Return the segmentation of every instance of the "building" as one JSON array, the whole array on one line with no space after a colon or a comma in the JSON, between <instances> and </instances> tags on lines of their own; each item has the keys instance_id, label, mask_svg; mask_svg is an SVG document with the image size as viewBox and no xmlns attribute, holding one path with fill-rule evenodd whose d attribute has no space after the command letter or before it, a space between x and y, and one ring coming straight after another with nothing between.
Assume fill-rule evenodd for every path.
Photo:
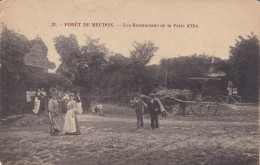
<instances>
[{"instance_id":1,"label":"building","mask_svg":"<svg viewBox=\"0 0 260 165\"><path fill-rule=\"evenodd\" d=\"M26 95L26 91L31 90L35 90L35 86L33 87L33 83L31 82L35 82L34 85L38 83L40 79L38 78L42 76L41 72L42 73L47 73L49 68L50 69L55 69L55 64L49 61L47 57L46 58L48 50L44 43L43 42L38 36L36 39L30 41L31 43L31 47L30 52L24 55L24 62L26 66L25 68L27 72L26 79L20 75L16 75L16 81L9 82L8 85L3 85L1 82L1 100L0 113L3 115L15 114L25 112L31 112L33 104L33 99L29 104ZM2 69L2 64L0 64L0 69ZM36 74L39 77L35 77Z\"/></svg>"},{"instance_id":2,"label":"building","mask_svg":"<svg viewBox=\"0 0 260 165\"><path fill-rule=\"evenodd\" d=\"M49 61L47 57L46 58L47 53L44 49L42 45L39 43L40 41L39 42L35 42L32 47L31 51L29 53L25 54L24 61L27 66L29 66L41 68L45 71L47 72L49 68L50 69L55 69L55 64Z\"/></svg>"}]
</instances>

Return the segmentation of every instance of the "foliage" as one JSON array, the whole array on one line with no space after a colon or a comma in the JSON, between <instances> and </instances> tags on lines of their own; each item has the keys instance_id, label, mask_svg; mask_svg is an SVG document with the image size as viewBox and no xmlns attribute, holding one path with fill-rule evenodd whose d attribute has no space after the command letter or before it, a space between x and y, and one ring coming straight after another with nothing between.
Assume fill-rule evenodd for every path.
<instances>
[{"instance_id":1,"label":"foliage","mask_svg":"<svg viewBox=\"0 0 260 165\"><path fill-rule=\"evenodd\" d=\"M186 83L184 83L187 78L194 77L206 77L208 76L209 68L214 65L216 71L226 71L226 63L225 61L215 57L210 56L203 54L199 55L195 54L194 55L188 56L182 56L173 58L163 59L161 60L160 65L160 69L161 75L162 75L160 84L161 86L165 86L169 88L181 88L179 89L185 88Z\"/></svg>"},{"instance_id":2,"label":"foliage","mask_svg":"<svg viewBox=\"0 0 260 165\"><path fill-rule=\"evenodd\" d=\"M4 25L3 26L0 45L1 51L0 57L2 65L1 68L1 73L2 79L3 77L2 83L6 85L10 83L19 81L23 77L24 73L24 65L25 67L24 61L24 57L25 53L28 53L31 45L30 41L24 36L16 33L14 31L10 30Z\"/></svg>"},{"instance_id":3,"label":"foliage","mask_svg":"<svg viewBox=\"0 0 260 165\"><path fill-rule=\"evenodd\" d=\"M130 51L130 58L133 74L135 82L138 84L139 93L142 93L142 85L145 79L146 69L147 64L148 64L154 55L154 54L159 48L155 46L155 44L151 41L146 41L143 43L139 43L135 41L134 43L133 41L133 50Z\"/></svg>"},{"instance_id":4,"label":"foliage","mask_svg":"<svg viewBox=\"0 0 260 165\"><path fill-rule=\"evenodd\" d=\"M87 96L85 102L98 99L103 101L116 102L127 104L133 93L137 92L148 94L156 88L160 86L170 88L176 88L181 89L186 88L185 80L190 77L194 77L207 76L210 68L213 67L215 72L222 71L226 73L225 79L231 79L238 88L240 96L248 101L257 101L258 96L259 72L259 39L253 34L245 38L240 36L234 46L230 47L230 57L228 61L224 60L204 54L187 56L182 56L171 58L161 60L159 65L148 65L158 49L152 41L146 41L143 43L133 42L133 47L130 51L130 57L126 57L122 54L110 52L104 44L100 43L100 39L94 39L87 35L85 45L79 45L76 36L71 34L67 37L61 35L54 38L54 45L60 57L61 63L56 73L48 73L43 69L24 65L24 58L25 54L32 52L36 43L47 57L48 49L40 37L37 36L34 40L29 40L24 36L8 29L4 24L0 40L1 80L1 102L11 107L12 101L5 101L10 99L9 94L16 98L20 97L21 92L17 92L19 89L24 90L34 90L40 87L48 88L58 86L65 90L69 90L72 92L81 90L83 96Z\"/></svg>"},{"instance_id":5,"label":"foliage","mask_svg":"<svg viewBox=\"0 0 260 165\"><path fill-rule=\"evenodd\" d=\"M24 36L16 33L12 30L10 30L4 25L2 25L2 31L0 41L0 48L1 72L1 108L1 115L6 115L14 112L19 110L18 108L22 108L25 104L25 99L18 99L14 100L14 98L19 98L21 93L23 94L24 82L25 77L26 73L25 70L24 57L25 53L29 52L30 45L30 41ZM20 104L17 109L10 109L10 107L14 105L14 103Z\"/></svg>"},{"instance_id":6,"label":"foliage","mask_svg":"<svg viewBox=\"0 0 260 165\"><path fill-rule=\"evenodd\" d=\"M54 38L55 47L59 55L60 53L62 63L57 70L57 72L65 76L72 82L74 86L80 87L83 95L90 95L90 93L95 94L100 92L100 88L104 75L104 71L107 65L107 58L108 50L104 44L100 44L98 39L93 39L87 35L85 45L79 47L76 36L71 34L69 37L61 36Z\"/></svg>"},{"instance_id":7,"label":"foliage","mask_svg":"<svg viewBox=\"0 0 260 165\"><path fill-rule=\"evenodd\" d=\"M38 50L34 47L35 44L41 47L40 49L45 57L47 56L48 49L40 37L37 36L34 40L29 40L24 36L15 32L15 31L8 29L4 24L2 30L0 41L0 59L1 65L0 69L1 73L1 115L6 115L16 113L27 112L26 101L26 90L34 90L37 88L44 87L45 89L50 87L50 86L58 84L60 79L66 82L67 86L72 85L64 76L60 76L56 74L47 73L46 70L42 68L34 67L25 65L24 58L27 53L31 53Z\"/></svg>"},{"instance_id":8,"label":"foliage","mask_svg":"<svg viewBox=\"0 0 260 165\"><path fill-rule=\"evenodd\" d=\"M108 53L108 49L106 48L104 44L101 44L99 43L99 39L93 39L89 36L86 36L86 45L81 47L81 59L83 59L79 61L83 62L81 64L81 68L89 67L90 70L97 70L104 69L105 66L107 61L106 56Z\"/></svg>"},{"instance_id":9,"label":"foliage","mask_svg":"<svg viewBox=\"0 0 260 165\"><path fill-rule=\"evenodd\" d=\"M143 43L133 42L133 48L130 52L130 56L129 58L117 53L113 54L106 48L104 44L101 44L99 39L93 39L87 35L85 45L81 46L78 45L76 37L73 34L68 37L60 36L54 39L55 44L57 51L61 56L62 63L58 70L58 72L69 78L74 85L78 86L82 89L83 93L91 97L102 98L103 101L108 100L112 101L125 102L134 92L138 92L148 94L157 87L161 86L171 88L176 88L180 89L187 88L186 79L192 77L205 77L209 76L209 72L213 69L215 73L224 72L228 76L238 79L241 75L241 71L237 70L238 75L230 74L233 72L228 65L232 61L236 61L234 57L230 57L229 63L225 60L204 54L196 55L175 57L175 58L162 59L159 65L148 65L158 48L150 41L146 41ZM235 70L237 65L233 65L232 69ZM220 88L226 89L225 84ZM228 77L224 77L225 82ZM232 52L236 52L235 48ZM250 47L249 49L254 49Z\"/></svg>"},{"instance_id":10,"label":"foliage","mask_svg":"<svg viewBox=\"0 0 260 165\"><path fill-rule=\"evenodd\" d=\"M228 61L229 67L230 65L228 75L238 89L238 91L243 97L245 99L249 101L257 101L259 95L258 91L259 79L259 40L256 35L255 36L252 32L251 35L249 35L245 38L241 36L237 37L240 39L236 40L236 41L235 45L230 47L230 57Z\"/></svg>"},{"instance_id":11,"label":"foliage","mask_svg":"<svg viewBox=\"0 0 260 165\"><path fill-rule=\"evenodd\" d=\"M112 97L116 100L121 101L129 97L129 93L133 93L136 89L141 88L141 85L136 85L135 81L144 81L147 77L145 74L145 69L147 65L157 49L151 41L143 43L144 44L133 42L134 48L131 52L131 57L129 58L117 53L115 54L111 53L105 46L99 42L99 39L93 39L87 35L85 45L81 46L78 45L76 37L73 34L68 37L61 36L54 38L55 47L61 56L61 64L57 71L57 72L62 74L71 80L75 86L80 86L84 95L102 97ZM143 88L146 89L145 85Z\"/></svg>"},{"instance_id":12,"label":"foliage","mask_svg":"<svg viewBox=\"0 0 260 165\"><path fill-rule=\"evenodd\" d=\"M64 37L66 36L61 35L58 37L54 38L54 45L58 54L60 55L60 59L62 62L57 71L63 74L71 80L74 80L76 75L78 74L78 67L80 59L79 60L80 54L80 48L77 41L76 36L71 34L69 37Z\"/></svg>"},{"instance_id":13,"label":"foliage","mask_svg":"<svg viewBox=\"0 0 260 165\"><path fill-rule=\"evenodd\" d=\"M131 56L130 58L134 66L137 67L137 68L146 66L150 61L154 54L158 49L159 48L155 46L153 42L149 41L148 42L146 41L143 43L139 43L135 41L133 44L134 49L130 51Z\"/></svg>"}]
</instances>

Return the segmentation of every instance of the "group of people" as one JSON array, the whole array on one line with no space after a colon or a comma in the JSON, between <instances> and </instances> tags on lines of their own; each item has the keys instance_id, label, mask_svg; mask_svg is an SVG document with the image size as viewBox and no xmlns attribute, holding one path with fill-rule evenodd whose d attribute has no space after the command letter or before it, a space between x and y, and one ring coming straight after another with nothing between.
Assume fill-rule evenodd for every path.
<instances>
[{"instance_id":1,"label":"group of people","mask_svg":"<svg viewBox=\"0 0 260 165\"><path fill-rule=\"evenodd\" d=\"M68 134L79 135L80 131L77 119L77 113L82 113L79 107L80 98L79 95L70 94L70 93L66 94L63 98L68 99L66 106L67 111L65 117L64 116L60 109L60 107L57 99L59 95L58 92L54 92L51 94L51 98L48 103L48 113L50 121L50 134L53 135L64 134ZM160 101L155 94L150 94L149 97L141 96L137 94L136 94L133 101L132 102L132 106L135 110L136 111L137 123L137 128L143 128L144 125L143 120L143 113L145 108L147 108L150 113L151 119L151 127L152 129L159 128L159 126L158 115L164 112L165 111ZM142 101L144 97L146 98L146 101Z\"/></svg>"},{"instance_id":2,"label":"group of people","mask_svg":"<svg viewBox=\"0 0 260 165\"><path fill-rule=\"evenodd\" d=\"M53 135L64 134L68 134L79 135L80 131L77 119L77 114L82 113L80 94L75 94L67 92L63 94L57 90L50 88L50 95L52 96L47 96L43 88L37 90L35 97L35 107L33 111L35 113L43 113L45 110L45 103L47 106L47 110L50 122L50 134ZM132 102L132 108L134 108L136 112L137 124L137 128L143 128L144 125L143 118L144 109L147 108L150 114L151 118L151 129L159 128L158 115L165 111L160 101L155 94L150 94L149 96L141 95L136 94ZM93 104L91 107L92 111L101 114L103 117L104 115L101 110L100 105ZM36 109L38 105L38 110Z\"/></svg>"},{"instance_id":3,"label":"group of people","mask_svg":"<svg viewBox=\"0 0 260 165\"><path fill-rule=\"evenodd\" d=\"M94 102L89 106L91 107L91 111L94 113L96 113L100 116L105 116L105 115L102 111L103 107L102 104L98 104L95 102Z\"/></svg>"},{"instance_id":4,"label":"group of people","mask_svg":"<svg viewBox=\"0 0 260 165\"><path fill-rule=\"evenodd\" d=\"M65 134L79 135L80 133L79 127L77 119L77 113L82 113L82 108L78 106L81 105L75 101L79 101L80 101L80 98L79 97L75 97L78 99L75 100L74 95L75 94L68 94L68 101L66 105L67 109L66 107L67 111L65 117L64 116L60 109L59 104L57 98L58 98L58 94L57 92L53 92L51 95L51 98L48 103L48 113L50 121L50 134L52 135Z\"/></svg>"},{"instance_id":5,"label":"group of people","mask_svg":"<svg viewBox=\"0 0 260 165\"><path fill-rule=\"evenodd\" d=\"M145 96L147 100L146 103L141 99L144 98L139 95L137 93L134 97L134 99L132 102L132 106L135 110L136 111L137 125L137 129L142 128L143 128L143 114L145 107L147 108L150 113L151 119L151 127L152 129L159 128L158 115L162 113L163 113L164 109L160 101L157 97L156 94L150 94L149 97L147 97Z\"/></svg>"},{"instance_id":6,"label":"group of people","mask_svg":"<svg viewBox=\"0 0 260 165\"><path fill-rule=\"evenodd\" d=\"M47 113L49 117L50 123L50 134L52 135L65 134L80 134L76 113L82 113L82 105L79 93L75 94L67 92L60 91L55 88L50 88L50 92L46 93L43 88L36 90L35 95L34 107L33 112L36 114L40 114Z\"/></svg>"}]
</instances>

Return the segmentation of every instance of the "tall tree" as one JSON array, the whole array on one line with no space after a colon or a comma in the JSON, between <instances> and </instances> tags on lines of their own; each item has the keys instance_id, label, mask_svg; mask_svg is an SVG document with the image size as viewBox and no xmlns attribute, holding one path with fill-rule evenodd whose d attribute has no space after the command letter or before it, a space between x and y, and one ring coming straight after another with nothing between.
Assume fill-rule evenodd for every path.
<instances>
[{"instance_id":1,"label":"tall tree","mask_svg":"<svg viewBox=\"0 0 260 165\"><path fill-rule=\"evenodd\" d=\"M108 96L112 96L114 97L113 101L116 102L120 101L122 103L128 103L131 93L133 93L134 87L133 89L134 84L132 79L132 75L130 71L130 60L128 57L124 57L122 54L116 53L116 54L109 57L108 60L108 64L105 73L105 77L103 81L103 85L102 87Z\"/></svg>"},{"instance_id":2,"label":"tall tree","mask_svg":"<svg viewBox=\"0 0 260 165\"><path fill-rule=\"evenodd\" d=\"M71 80L74 81L78 73L78 67L81 59L80 58L80 47L78 43L77 39L75 35L70 34L69 38L62 35L61 35L58 37L54 38L54 45L58 54L60 55L60 61L62 61L62 63L61 64L57 70L57 72L61 73L67 77Z\"/></svg>"},{"instance_id":3,"label":"tall tree","mask_svg":"<svg viewBox=\"0 0 260 165\"><path fill-rule=\"evenodd\" d=\"M1 74L0 72L1 78L1 108L3 108L2 114L8 114L18 112L25 106L25 96L24 81L26 76L24 58L25 54L29 52L29 49L31 44L29 40L24 36L19 34L12 30L9 30L4 24L2 30L0 41L0 62L1 64L0 68ZM15 104L19 104L20 103L19 107L13 108Z\"/></svg>"},{"instance_id":4,"label":"tall tree","mask_svg":"<svg viewBox=\"0 0 260 165\"><path fill-rule=\"evenodd\" d=\"M150 61L154 55L154 54L159 48L155 46L155 44L151 41L145 41L144 43L140 43L135 41L134 43L133 41L133 50L130 51L130 58L132 66L133 72L134 77L138 85L138 89L141 94L142 90L142 86L141 88L142 82L142 80L145 74L147 65Z\"/></svg>"},{"instance_id":5,"label":"tall tree","mask_svg":"<svg viewBox=\"0 0 260 165\"><path fill-rule=\"evenodd\" d=\"M99 43L99 39L93 39L87 35L85 45L79 46L76 36L71 34L69 37L65 37L61 35L61 36L54 38L55 46L56 50L61 57L60 59L62 63L56 71L60 73L72 81L74 86L80 87L84 95L90 95L90 93L98 93L101 91L100 86L103 79L103 72L106 67L107 63L107 56L109 53L108 49L106 48L104 44Z\"/></svg>"},{"instance_id":6,"label":"tall tree","mask_svg":"<svg viewBox=\"0 0 260 165\"><path fill-rule=\"evenodd\" d=\"M107 58L107 57L109 53L108 49L106 48L104 44L100 43L100 39L94 39L89 36L86 36L86 43L85 45L81 47L81 53L80 57L81 61L80 69L79 69L81 73L84 73L84 75L81 74L81 78L85 78L80 80L87 83L89 87L96 87L101 84L100 83L103 77L104 69L106 68L108 59Z\"/></svg>"},{"instance_id":7,"label":"tall tree","mask_svg":"<svg viewBox=\"0 0 260 165\"><path fill-rule=\"evenodd\" d=\"M230 54L229 60L228 62L230 67L230 71L228 74L230 78L237 87L239 92L241 96L242 95L245 100L250 101L258 101L259 93L258 87L259 83L259 40L257 36L252 33L245 38L241 36L237 37L240 39L237 39L235 45L230 47Z\"/></svg>"}]
</instances>

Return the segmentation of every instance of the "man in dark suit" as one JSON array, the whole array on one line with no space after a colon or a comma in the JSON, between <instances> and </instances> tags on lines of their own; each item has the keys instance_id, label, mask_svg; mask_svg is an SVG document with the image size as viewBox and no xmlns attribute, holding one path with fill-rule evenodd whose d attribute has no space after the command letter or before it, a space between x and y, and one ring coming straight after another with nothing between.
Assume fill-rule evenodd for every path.
<instances>
[{"instance_id":1,"label":"man in dark suit","mask_svg":"<svg viewBox=\"0 0 260 165\"><path fill-rule=\"evenodd\" d=\"M40 105L39 114L42 113L46 112L45 111L46 103L46 98L47 100L46 94L44 90L44 88L40 89L42 90L39 89L38 98L40 101Z\"/></svg>"},{"instance_id":2,"label":"man in dark suit","mask_svg":"<svg viewBox=\"0 0 260 165\"><path fill-rule=\"evenodd\" d=\"M147 106L144 102L140 97L138 94L136 94L132 103L132 107L134 108L136 112L137 122L137 129L142 128L143 128L143 115L144 107L148 107Z\"/></svg>"},{"instance_id":3,"label":"man in dark suit","mask_svg":"<svg viewBox=\"0 0 260 165\"><path fill-rule=\"evenodd\" d=\"M156 100L157 98L155 94L150 94L150 99L148 103L148 108L150 112L151 116L151 126L153 129L158 128L159 128L158 116L160 113L160 106L157 100Z\"/></svg>"}]
</instances>

